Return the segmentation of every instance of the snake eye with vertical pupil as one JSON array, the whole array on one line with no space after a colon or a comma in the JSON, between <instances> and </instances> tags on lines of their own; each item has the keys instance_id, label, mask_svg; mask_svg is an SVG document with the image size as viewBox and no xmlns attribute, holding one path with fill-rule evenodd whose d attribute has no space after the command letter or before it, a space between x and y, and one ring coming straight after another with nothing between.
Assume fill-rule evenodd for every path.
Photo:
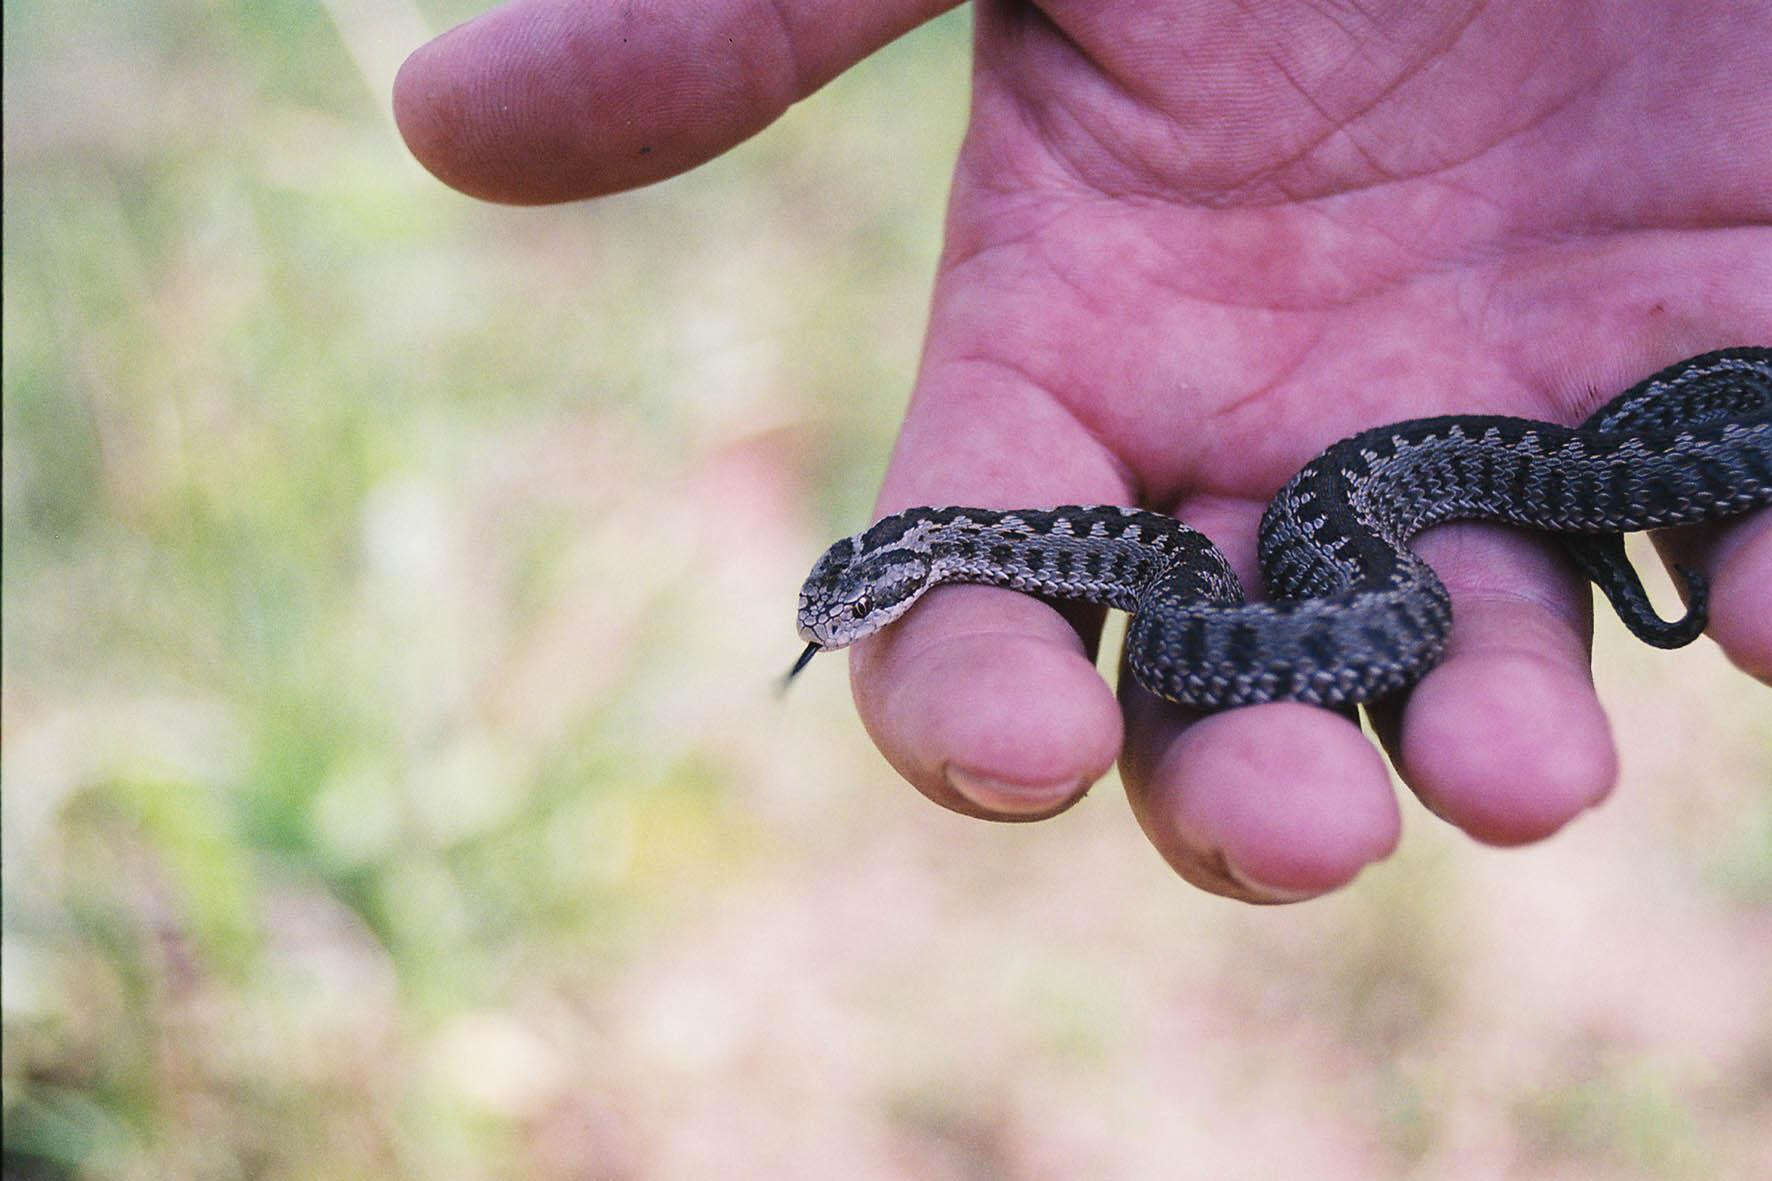
<instances>
[{"instance_id":1,"label":"snake eye with vertical pupil","mask_svg":"<svg viewBox=\"0 0 1772 1181\"><path fill-rule=\"evenodd\" d=\"M862 619L871 612L873 607L870 597L864 595L851 604L851 614L856 619Z\"/></svg>"}]
</instances>

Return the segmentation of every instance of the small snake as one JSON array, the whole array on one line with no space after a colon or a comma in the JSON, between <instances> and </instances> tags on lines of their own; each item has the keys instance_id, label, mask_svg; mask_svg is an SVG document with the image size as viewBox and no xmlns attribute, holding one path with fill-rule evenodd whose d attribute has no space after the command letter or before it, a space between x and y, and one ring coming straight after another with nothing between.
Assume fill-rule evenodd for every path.
<instances>
[{"instance_id":1,"label":"small snake","mask_svg":"<svg viewBox=\"0 0 1772 1181\"><path fill-rule=\"evenodd\" d=\"M1407 545L1421 530L1456 519L1501 522L1551 532L1639 638L1671 648L1695 639L1707 621L1707 587L1702 574L1679 567L1689 609L1679 621L1658 618L1625 555L1623 533L1730 517L1772 503L1772 348L1740 346L1675 363L1632 387L1575 428L1505 416L1463 415L1415 419L1361 432L1332 446L1290 480L1265 509L1258 556L1271 601L1249 604L1225 557L1204 535L1163 514L1113 505L1006 511L955 507L908 509L832 545L817 561L799 594L798 629L808 644L789 679L819 651L844 647L900 618L924 592L943 582L979 583L1132 611L1125 658L1138 682L1160 697L1199 708L1219 708L1285 700L1336 706L1377 698L1410 685L1440 661L1452 625L1451 598L1437 575Z\"/></svg>"}]
</instances>

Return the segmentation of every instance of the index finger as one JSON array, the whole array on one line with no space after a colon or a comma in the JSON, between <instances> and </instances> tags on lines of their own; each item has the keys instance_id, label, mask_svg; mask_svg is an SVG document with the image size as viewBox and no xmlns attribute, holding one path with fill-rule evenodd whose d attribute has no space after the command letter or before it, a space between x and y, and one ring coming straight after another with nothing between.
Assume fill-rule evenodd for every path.
<instances>
[{"instance_id":1,"label":"index finger","mask_svg":"<svg viewBox=\"0 0 1772 1181\"><path fill-rule=\"evenodd\" d=\"M923 794L958 811L1005 818L1038 816L1062 809L1112 766L1120 748L1121 726L1117 702L1092 662L1099 610L1060 611L1031 597L993 588L954 585L933 592L899 623L854 646L851 679L861 717L887 760ZM945 354L943 323L938 315L920 385L907 414L879 502L883 514L921 503L1016 508L1071 501L1129 503L1134 492L1109 452L1052 395L1005 365Z\"/></svg>"}]
</instances>

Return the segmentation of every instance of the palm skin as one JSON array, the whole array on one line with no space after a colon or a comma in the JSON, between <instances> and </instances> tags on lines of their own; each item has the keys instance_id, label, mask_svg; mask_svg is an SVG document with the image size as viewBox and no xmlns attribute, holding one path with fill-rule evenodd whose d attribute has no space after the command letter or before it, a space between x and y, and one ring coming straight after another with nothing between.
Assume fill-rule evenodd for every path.
<instances>
[{"instance_id":1,"label":"palm skin","mask_svg":"<svg viewBox=\"0 0 1772 1181\"><path fill-rule=\"evenodd\" d=\"M1217 540L1253 588L1255 526L1267 497L1328 442L1374 424L1440 413L1506 413L1573 423L1644 374L1712 346L1772 340L1772 110L1757 79L1772 73L1772 17L1757 5L1511 6L1393 4L1340 13L1293 2L1076 2L978 5L973 120L958 163L923 365L878 506L1107 502L1169 509ZM946 587L853 654L851 679L863 720L892 765L933 800L979 816L1032 819L1063 810L1118 758L1141 824L1172 867L1203 888L1256 902L1306 898L1341 885L1396 843L1399 817L1379 754L1346 717L1300 705L1266 705L1200 719L1147 696L1126 676L1117 702L1089 660L1098 618L985 587ZM557 200L611 191L680 171L735 141L942 3L744 5L641 5L660 35L628 39L633 16L563 0L520 0L416 53L396 88L396 110L413 151L450 184L495 200ZM1588 673L1589 593L1545 541L1499 528L1459 524L1432 531L1418 545L1452 590L1457 623L1449 658L1406 697L1372 710L1375 727L1411 788L1438 814L1481 840L1511 844L1543 837L1607 794L1616 773L1611 738ZM1713 635L1748 673L1772 679L1772 522L1765 513L1667 542L1711 573ZM731 102L659 108L635 125L646 91L692 79Z\"/></svg>"}]
</instances>

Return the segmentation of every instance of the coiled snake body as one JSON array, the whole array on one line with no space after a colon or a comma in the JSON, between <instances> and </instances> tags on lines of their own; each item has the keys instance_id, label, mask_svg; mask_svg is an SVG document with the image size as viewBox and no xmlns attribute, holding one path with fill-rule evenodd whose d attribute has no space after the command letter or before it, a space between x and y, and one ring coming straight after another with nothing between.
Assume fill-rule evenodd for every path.
<instances>
[{"instance_id":1,"label":"coiled snake body","mask_svg":"<svg viewBox=\"0 0 1772 1181\"><path fill-rule=\"evenodd\" d=\"M1407 545L1420 530L1452 520L1485 520L1551 531L1639 637L1658 646L1675 647L1699 635L1707 617L1703 576L1681 568L1689 611L1680 621L1659 620L1624 553L1623 533L1723 518L1772 503L1772 348L1724 349L1680 362L1635 385L1574 428L1520 418L1469 415L1417 419L1368 430L1335 444L1291 479L1267 506L1259 534L1260 565L1271 601L1249 604L1225 558L1205 536L1162 514L1114 506L1064 506L1033 511L914 507L832 545L814 566L801 591L797 625L808 646L795 673L818 651L846 646L897 619L927 590L943 582L984 583L1056 598L1077 599L1133 612L1125 660L1140 683L1161 697L1205 709L1290 700L1333 706L1375 698L1412 684L1441 658L1452 624L1450 598L1439 578Z\"/></svg>"}]
</instances>

